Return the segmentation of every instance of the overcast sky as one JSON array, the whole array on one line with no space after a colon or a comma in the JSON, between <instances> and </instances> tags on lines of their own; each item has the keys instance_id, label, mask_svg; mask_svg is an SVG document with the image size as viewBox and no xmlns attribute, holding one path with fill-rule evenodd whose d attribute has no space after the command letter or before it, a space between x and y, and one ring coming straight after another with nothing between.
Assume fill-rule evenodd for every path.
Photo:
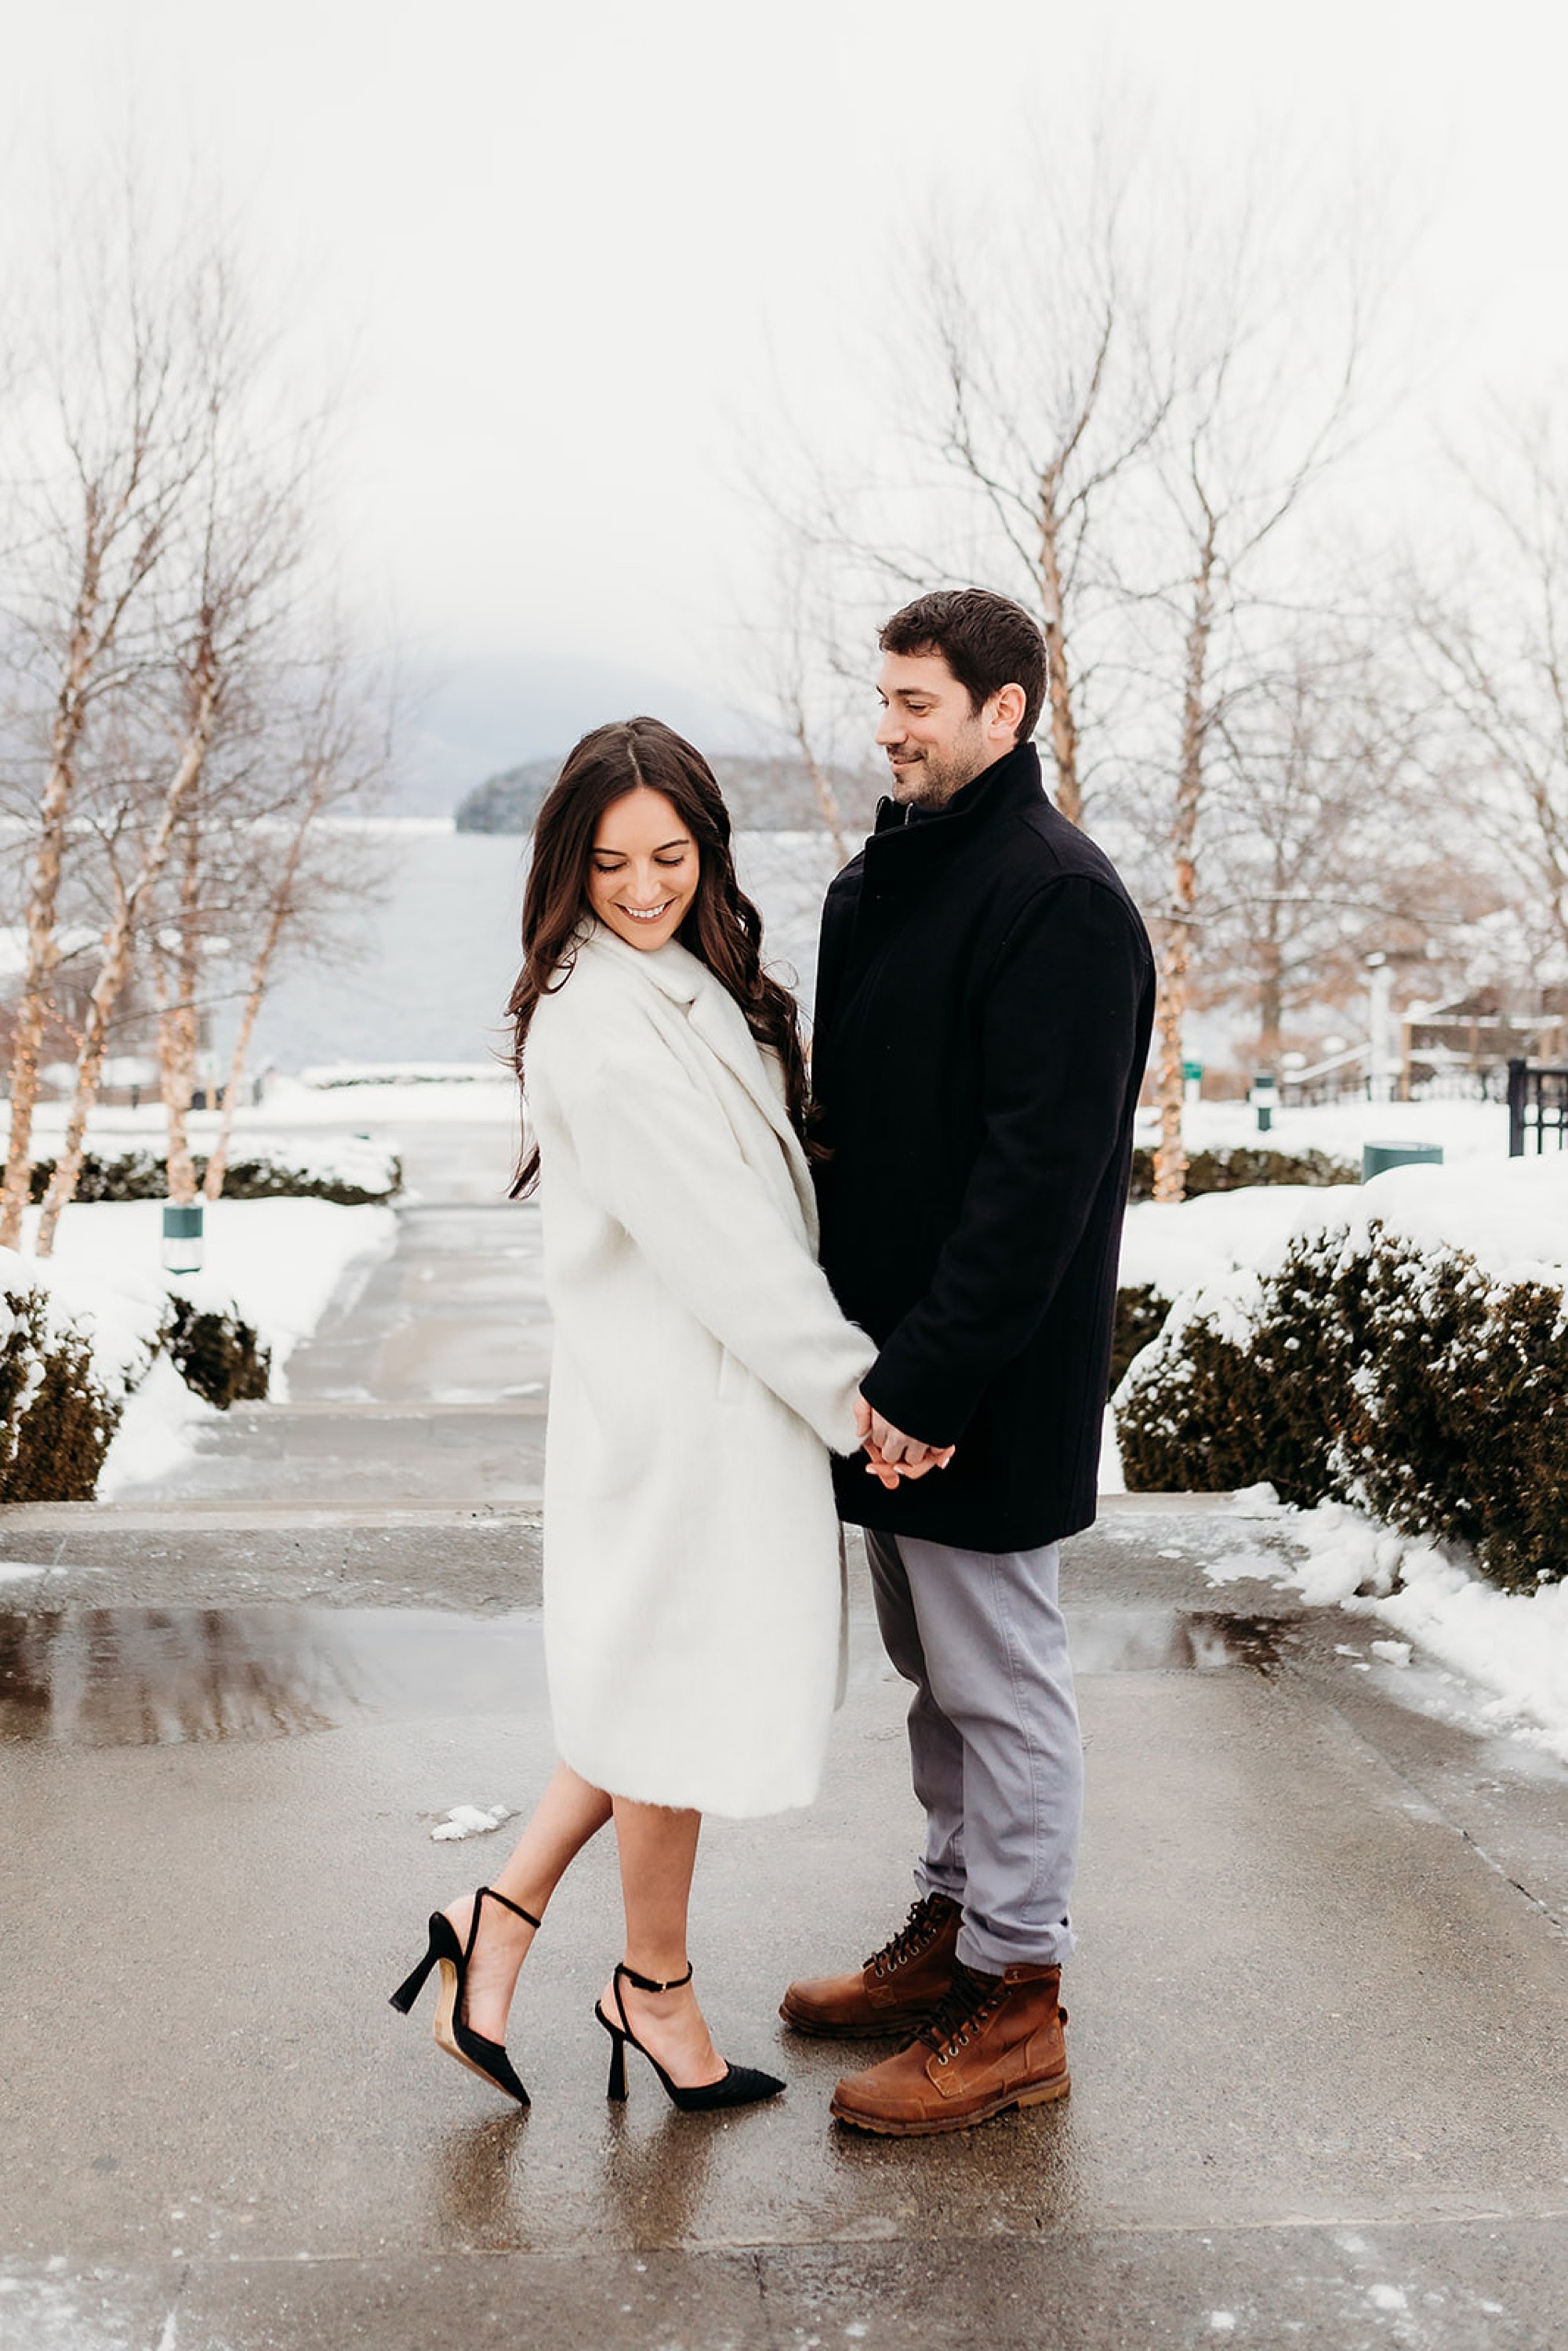
<instances>
[{"instance_id":1,"label":"overcast sky","mask_svg":"<svg viewBox=\"0 0 1568 2351\"><path fill-rule=\"evenodd\" d=\"M287 282L303 365L348 373L343 507L363 601L445 682L432 708L431 772L454 778L557 746L621 694L695 726L742 696L726 634L762 568L763 524L742 483L741 441L770 433L784 398L810 432L852 442L868 411L864 326L886 301L896 251L940 193L1006 186L1028 147L1124 90L1151 104L1199 176L1240 147L1287 136L1331 178L1354 152L1385 164L1428 227L1416 266L1450 404L1499 386L1548 385L1568 360L1568 167L1561 110L1568 78L1568 12L1552 4L1322 0L1308 10L1263 0L792 0L779 8L711 0L1 0L6 69L4 238L33 234L27 195L43 156L79 172L133 113L144 149L199 147L218 164L256 245Z\"/></svg>"}]
</instances>

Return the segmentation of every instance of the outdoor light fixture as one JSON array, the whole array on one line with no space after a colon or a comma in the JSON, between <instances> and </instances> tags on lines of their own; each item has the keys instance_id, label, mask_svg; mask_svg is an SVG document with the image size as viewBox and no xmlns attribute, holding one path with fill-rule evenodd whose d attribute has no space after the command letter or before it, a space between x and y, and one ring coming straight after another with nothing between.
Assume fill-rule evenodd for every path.
<instances>
[{"instance_id":1,"label":"outdoor light fixture","mask_svg":"<svg viewBox=\"0 0 1568 2351\"><path fill-rule=\"evenodd\" d=\"M164 1270L172 1273L190 1273L201 1270L204 1252L204 1202L186 1205L166 1200L162 1208L162 1263Z\"/></svg>"}]
</instances>

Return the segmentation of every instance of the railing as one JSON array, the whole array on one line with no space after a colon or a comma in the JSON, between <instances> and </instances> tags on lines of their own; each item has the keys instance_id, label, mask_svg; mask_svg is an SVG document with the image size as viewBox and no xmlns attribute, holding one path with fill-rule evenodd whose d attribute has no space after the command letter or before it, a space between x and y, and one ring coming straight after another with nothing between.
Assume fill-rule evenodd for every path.
<instances>
[{"instance_id":1,"label":"railing","mask_svg":"<svg viewBox=\"0 0 1568 2351\"><path fill-rule=\"evenodd\" d=\"M1511 1156L1523 1156L1531 1147L1538 1154L1548 1148L1548 1136L1559 1150L1568 1144L1568 1068L1533 1065L1522 1059L1513 1059L1508 1065L1508 1094Z\"/></svg>"}]
</instances>

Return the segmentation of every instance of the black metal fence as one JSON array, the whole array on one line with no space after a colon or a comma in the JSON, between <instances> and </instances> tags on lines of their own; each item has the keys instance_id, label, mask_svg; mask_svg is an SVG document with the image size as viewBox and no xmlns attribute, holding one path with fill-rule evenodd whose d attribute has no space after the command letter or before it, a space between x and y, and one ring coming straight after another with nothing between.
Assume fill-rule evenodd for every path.
<instances>
[{"instance_id":1,"label":"black metal fence","mask_svg":"<svg viewBox=\"0 0 1568 2351\"><path fill-rule=\"evenodd\" d=\"M1531 1150L1541 1154L1550 1145L1561 1149L1568 1145L1568 1068L1534 1065L1522 1059L1513 1059L1508 1064L1508 1099L1510 1120L1510 1155L1521 1156Z\"/></svg>"}]
</instances>

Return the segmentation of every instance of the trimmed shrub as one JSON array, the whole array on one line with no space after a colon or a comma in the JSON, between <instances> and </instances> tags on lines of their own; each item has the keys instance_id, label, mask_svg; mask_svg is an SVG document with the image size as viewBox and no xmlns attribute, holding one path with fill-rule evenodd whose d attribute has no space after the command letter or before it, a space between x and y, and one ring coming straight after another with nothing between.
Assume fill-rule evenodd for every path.
<instances>
[{"instance_id":1,"label":"trimmed shrub","mask_svg":"<svg viewBox=\"0 0 1568 2351\"><path fill-rule=\"evenodd\" d=\"M1313 1149L1292 1155L1254 1146L1231 1146L1221 1149L1194 1153L1188 1162L1186 1196L1192 1197L1260 1186L1297 1185L1316 1187L1360 1184L1360 1168ZM1134 1151L1129 1197L1134 1203L1152 1199L1154 1186L1154 1150L1141 1145Z\"/></svg>"},{"instance_id":2,"label":"trimmed shrub","mask_svg":"<svg viewBox=\"0 0 1568 2351\"><path fill-rule=\"evenodd\" d=\"M36 1292L4 1294L10 1325L0 1349L0 1503L92 1499L102 1462L123 1412L124 1396L114 1398L94 1375L89 1343L78 1330L50 1328L46 1298Z\"/></svg>"},{"instance_id":3,"label":"trimmed shrub","mask_svg":"<svg viewBox=\"0 0 1568 2351\"><path fill-rule=\"evenodd\" d=\"M1352 1242L1343 1228L1296 1239L1274 1273L1238 1277L1220 1292L1199 1293L1133 1366L1116 1397L1117 1430L1129 1489L1219 1491L1267 1480L1291 1504L1342 1499L1366 1509L1404 1532L1470 1545L1484 1573L1501 1587L1529 1589L1568 1572L1568 1314L1562 1293L1535 1283L1504 1284L1458 1249L1424 1249L1374 1223L1368 1239Z\"/></svg>"},{"instance_id":4,"label":"trimmed shrub","mask_svg":"<svg viewBox=\"0 0 1568 2351\"><path fill-rule=\"evenodd\" d=\"M238 1316L237 1310L225 1313L198 1311L187 1299L171 1293L168 1311L159 1332L159 1340L188 1387L223 1411L237 1401L264 1401L268 1393L271 1351L260 1344L256 1330Z\"/></svg>"},{"instance_id":5,"label":"trimmed shrub","mask_svg":"<svg viewBox=\"0 0 1568 2351\"><path fill-rule=\"evenodd\" d=\"M245 1200L272 1197L317 1197L342 1206L384 1205L402 1189L401 1162L392 1159L390 1182L383 1187L367 1187L334 1175L293 1168L269 1158L230 1161L225 1174L224 1198ZM107 1161L90 1153L84 1155L75 1198L83 1204L165 1199L168 1192L165 1161L146 1151L135 1151ZM51 1158L34 1162L29 1180L33 1203L42 1202L56 1165ZM198 1186L204 1176L207 1160L198 1155L193 1163Z\"/></svg>"},{"instance_id":6,"label":"trimmed shrub","mask_svg":"<svg viewBox=\"0 0 1568 2351\"><path fill-rule=\"evenodd\" d=\"M1121 1384L1134 1358L1156 1338L1170 1311L1170 1302L1151 1283L1118 1289L1116 1297L1109 1384L1112 1394Z\"/></svg>"}]
</instances>

